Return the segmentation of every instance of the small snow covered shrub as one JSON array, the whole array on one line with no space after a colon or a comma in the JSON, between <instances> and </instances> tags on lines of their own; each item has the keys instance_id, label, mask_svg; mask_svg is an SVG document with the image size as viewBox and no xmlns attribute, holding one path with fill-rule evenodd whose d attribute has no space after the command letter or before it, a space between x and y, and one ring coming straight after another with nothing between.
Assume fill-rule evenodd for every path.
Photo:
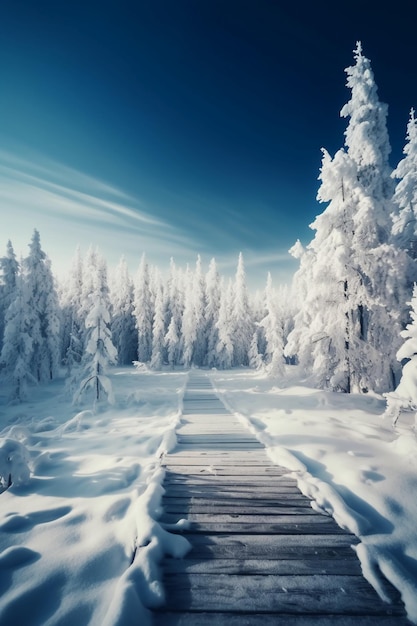
<instances>
[{"instance_id":1,"label":"small snow covered shrub","mask_svg":"<svg viewBox=\"0 0 417 626\"><path fill-rule=\"evenodd\" d=\"M18 485L28 483L30 476L30 471L28 463L29 455L25 446L21 443L12 439L0 439L0 484L3 490L8 488L13 484Z\"/></svg>"}]
</instances>

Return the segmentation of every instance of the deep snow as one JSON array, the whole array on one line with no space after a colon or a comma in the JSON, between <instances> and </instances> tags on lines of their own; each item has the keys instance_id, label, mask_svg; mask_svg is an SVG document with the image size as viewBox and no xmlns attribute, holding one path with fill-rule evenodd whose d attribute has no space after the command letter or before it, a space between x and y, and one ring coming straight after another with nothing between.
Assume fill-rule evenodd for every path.
<instances>
[{"instance_id":1,"label":"deep snow","mask_svg":"<svg viewBox=\"0 0 417 626\"><path fill-rule=\"evenodd\" d=\"M0 495L0 622L1 626L34 625L111 625L146 624L150 622L149 611L143 607L161 603L163 596L157 564L164 552L181 556L188 547L184 538L165 532L155 520L162 492L163 471L159 467L159 456L176 443L173 430L180 414L186 373L151 373L130 368L115 369L111 377L116 397L116 406L90 410L86 400L84 410L76 411L64 394L62 382L34 389L31 402L7 407L4 398L0 408L0 437L18 441L27 450L32 474L26 485L14 485Z\"/></svg>"},{"instance_id":2,"label":"deep snow","mask_svg":"<svg viewBox=\"0 0 417 626\"><path fill-rule=\"evenodd\" d=\"M5 626L74 626L121 626L150 624L149 608L164 602L158 563L165 553L181 557L188 549L187 541L158 525L163 475L158 463L161 454L175 445L174 429L180 415L187 373L182 371L151 372L132 368L117 368L110 374L117 402L114 407L102 406L93 411L87 402L77 411L64 394L62 381L34 389L30 402L8 407L4 388L0 400L0 473L8 474L12 449L16 448L20 455L12 486L0 495L0 625ZM417 447L412 414L402 415L394 431L389 419L383 419L385 400L377 395L345 395L315 390L296 379L297 369L289 366L285 383L253 370L211 371L209 375L223 400L265 444L272 459L293 471L302 491L313 499L312 506L333 514L338 523L361 538L358 554L366 577L379 589L379 569L400 590L410 616L417 624L417 504L414 496L417 488ZM25 454L31 475L25 475Z\"/></svg>"},{"instance_id":3,"label":"deep snow","mask_svg":"<svg viewBox=\"0 0 417 626\"><path fill-rule=\"evenodd\" d=\"M360 537L361 543L357 550L365 576L384 598L379 571L400 591L410 619L417 623L417 463L417 445L413 413L404 413L394 429L389 418L384 419L385 399L376 395L347 395L317 390L297 381L297 368L289 367L285 384L255 371L215 372L211 374L213 383L226 405L239 416L266 446L271 460L292 470L302 493L314 499L312 506L332 514L339 525Z\"/></svg>"}]
</instances>

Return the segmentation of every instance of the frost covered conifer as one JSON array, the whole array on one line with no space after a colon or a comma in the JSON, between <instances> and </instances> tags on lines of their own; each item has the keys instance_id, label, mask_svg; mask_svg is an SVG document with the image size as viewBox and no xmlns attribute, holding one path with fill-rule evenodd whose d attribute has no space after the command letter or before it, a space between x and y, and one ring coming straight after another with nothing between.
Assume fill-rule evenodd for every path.
<instances>
[{"instance_id":1,"label":"frost covered conifer","mask_svg":"<svg viewBox=\"0 0 417 626\"><path fill-rule=\"evenodd\" d=\"M16 258L10 239L7 243L7 248L6 255L0 258L0 268L1 272L0 281L0 352L2 346L5 324L5 318L7 310L11 303L14 297L16 288L16 284L19 271L19 264Z\"/></svg>"},{"instance_id":2,"label":"frost covered conifer","mask_svg":"<svg viewBox=\"0 0 417 626\"><path fill-rule=\"evenodd\" d=\"M299 349L298 356L301 363L313 372L319 385L342 391L374 389L378 392L392 388L398 367L395 357L409 265L408 257L390 243L392 203L392 181L388 158L390 148L386 126L387 107L378 100L377 91L369 61L362 53L359 42L355 51L355 65L346 69L352 99L342 108L341 115L350 119L345 133L345 149L339 150L333 158L324 150L320 176L321 184L318 194L318 201L330 203L311 226L317 233L301 257L297 280L305 291L300 312L296 316L293 330L289 335L286 353Z\"/></svg>"},{"instance_id":3,"label":"frost covered conifer","mask_svg":"<svg viewBox=\"0 0 417 626\"><path fill-rule=\"evenodd\" d=\"M137 335L133 313L133 284L129 274L127 263L125 257L122 257L115 271L111 294L112 310L112 317L111 326L113 342L117 350L119 364L124 365L131 364L137 357L138 344L137 341Z\"/></svg>"},{"instance_id":4,"label":"frost covered conifer","mask_svg":"<svg viewBox=\"0 0 417 626\"><path fill-rule=\"evenodd\" d=\"M143 254L136 276L134 283L134 314L138 340L138 361L144 363L150 362L152 353L152 330L154 310L153 301L150 285L150 278L149 269L145 254Z\"/></svg>"},{"instance_id":5,"label":"frost covered conifer","mask_svg":"<svg viewBox=\"0 0 417 626\"><path fill-rule=\"evenodd\" d=\"M215 259L213 258L210 262L209 268L206 277L206 306L205 310L206 340L206 356L205 358L206 364L210 367L214 366L216 359L216 346L218 342L218 333L217 322L219 317L220 301L220 281Z\"/></svg>"},{"instance_id":6,"label":"frost covered conifer","mask_svg":"<svg viewBox=\"0 0 417 626\"><path fill-rule=\"evenodd\" d=\"M172 316L167 332L164 339L164 343L167 353L168 364L173 368L179 361L180 338L179 338L177 325L174 317Z\"/></svg>"},{"instance_id":7,"label":"frost covered conifer","mask_svg":"<svg viewBox=\"0 0 417 626\"><path fill-rule=\"evenodd\" d=\"M193 280L193 285L192 289L194 304L194 311L196 336L193 354L193 363L198 366L202 366L204 363L207 350L206 327L206 320L205 316L206 308L206 298L205 293L206 289L205 280L203 273L200 255L198 255Z\"/></svg>"},{"instance_id":8,"label":"frost covered conifer","mask_svg":"<svg viewBox=\"0 0 417 626\"><path fill-rule=\"evenodd\" d=\"M180 362L180 352L181 348L180 333L181 323L183 311L183 302L182 291L180 281L180 273L176 268L174 260L171 257L170 264L170 272L167 285L166 294L166 316L165 320L168 328L164 340L164 344L167 351L167 357L169 365L173 367Z\"/></svg>"},{"instance_id":9,"label":"frost covered conifer","mask_svg":"<svg viewBox=\"0 0 417 626\"><path fill-rule=\"evenodd\" d=\"M232 339L232 308L233 286L230 280L227 288L223 276L220 282L220 307L218 320L216 324L218 332L218 342L216 348L216 355L215 366L223 369L227 369L232 367L234 354L234 347Z\"/></svg>"},{"instance_id":10,"label":"frost covered conifer","mask_svg":"<svg viewBox=\"0 0 417 626\"><path fill-rule=\"evenodd\" d=\"M262 368L263 362L261 354L260 355L258 347L259 343L258 333L257 329L253 334L250 346L248 355L249 363L249 367L258 370Z\"/></svg>"},{"instance_id":11,"label":"frost covered conifer","mask_svg":"<svg viewBox=\"0 0 417 626\"><path fill-rule=\"evenodd\" d=\"M31 366L33 375L39 382L50 380L57 375L60 358L60 313L57 293L49 259L41 248L39 232L35 228L29 248L29 255L23 262L24 281L27 298L27 304L30 314L30 321L32 345Z\"/></svg>"},{"instance_id":12,"label":"frost covered conifer","mask_svg":"<svg viewBox=\"0 0 417 626\"><path fill-rule=\"evenodd\" d=\"M398 164L396 169L392 172L392 176L398 179L393 199L397 209L394 214L393 219L393 232L394 240L403 248L407 250L409 254L413 259L417 259L417 122L414 109L411 109L407 128L406 143L403 152L405 156Z\"/></svg>"},{"instance_id":13,"label":"frost covered conifer","mask_svg":"<svg viewBox=\"0 0 417 626\"><path fill-rule=\"evenodd\" d=\"M264 359L266 370L270 375L275 376L283 375L284 371L284 346L283 327L276 295L272 285L272 278L270 273L268 273L267 282L265 290L265 315L259 324L263 329L266 345L266 349Z\"/></svg>"},{"instance_id":14,"label":"frost covered conifer","mask_svg":"<svg viewBox=\"0 0 417 626\"><path fill-rule=\"evenodd\" d=\"M248 357L249 349L253 335L254 330L252 316L249 303L249 298L246 283L246 277L242 252L239 256L237 269L235 277L234 288L233 303L230 322L232 331L233 353L233 364L237 366L248 365L249 362Z\"/></svg>"},{"instance_id":15,"label":"frost covered conifer","mask_svg":"<svg viewBox=\"0 0 417 626\"><path fill-rule=\"evenodd\" d=\"M164 362L164 351L165 323L164 296L162 282L159 275L155 277L155 310L153 322L152 345L152 352L150 366L151 364L152 369L160 370Z\"/></svg>"},{"instance_id":16,"label":"frost covered conifer","mask_svg":"<svg viewBox=\"0 0 417 626\"><path fill-rule=\"evenodd\" d=\"M190 367L193 361L194 349L197 338L197 333L195 311L195 304L193 292L193 275L188 266L185 275L184 291L185 289L184 300L184 307L181 325L182 364L186 367Z\"/></svg>"},{"instance_id":17,"label":"frost covered conifer","mask_svg":"<svg viewBox=\"0 0 417 626\"><path fill-rule=\"evenodd\" d=\"M73 368L81 362L84 346L83 342L84 338L85 320L81 316L83 297L83 263L79 246L72 262L68 279L61 290L62 328L62 360L67 369L68 375L71 375Z\"/></svg>"},{"instance_id":18,"label":"frost covered conifer","mask_svg":"<svg viewBox=\"0 0 417 626\"><path fill-rule=\"evenodd\" d=\"M408 360L403 367L401 379L395 391L384 394L387 401L387 406L385 415L390 417L395 425L402 410L405 409L417 411L417 285L415 284L413 290L410 315L411 321L401 333L405 341L396 354L399 361ZM417 423L417 413L416 415L416 425Z\"/></svg>"},{"instance_id":19,"label":"frost covered conifer","mask_svg":"<svg viewBox=\"0 0 417 626\"><path fill-rule=\"evenodd\" d=\"M110 404L114 402L111 382L107 375L109 366L117 364L117 351L112 341L110 325L110 307L109 292L107 280L107 270L105 260L96 256L96 261L92 276L92 290L90 296L90 309L85 319L86 333L86 343L84 355L81 366L82 370L78 377L80 381L78 389L74 397L75 403L89 388L93 389L95 401L99 401L106 396Z\"/></svg>"},{"instance_id":20,"label":"frost covered conifer","mask_svg":"<svg viewBox=\"0 0 417 626\"><path fill-rule=\"evenodd\" d=\"M27 289L22 275L17 275L14 297L6 312L4 338L0 359L3 377L10 388L10 400L20 402L28 398L28 386L38 382L32 371L31 362L33 351L32 324L32 318L29 306Z\"/></svg>"},{"instance_id":21,"label":"frost covered conifer","mask_svg":"<svg viewBox=\"0 0 417 626\"><path fill-rule=\"evenodd\" d=\"M195 272L191 272L188 267L185 277L184 290L184 307L181 326L182 360L185 367L190 367L191 363L200 367L204 362L206 351L205 316L205 284L204 277L202 272L200 256L197 257Z\"/></svg>"}]
</instances>

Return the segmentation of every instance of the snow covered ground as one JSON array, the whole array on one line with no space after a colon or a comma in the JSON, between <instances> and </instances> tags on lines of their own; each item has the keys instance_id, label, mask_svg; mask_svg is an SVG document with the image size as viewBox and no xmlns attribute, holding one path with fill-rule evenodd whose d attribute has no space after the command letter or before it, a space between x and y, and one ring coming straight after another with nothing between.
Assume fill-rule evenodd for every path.
<instances>
[{"instance_id":1,"label":"snow covered ground","mask_svg":"<svg viewBox=\"0 0 417 626\"><path fill-rule=\"evenodd\" d=\"M15 443L23 445L18 467L12 468L14 485L0 495L0 626L96 626L149 625L151 616L145 607L159 604L163 597L157 563L164 553L181 556L188 548L181 536L170 534L156 522L162 490L158 456L176 443L173 431L179 418L187 372L151 372L119 367L111 375L117 405L92 411L87 402L78 412L64 395L62 381L34 389L30 402L8 407L5 389L0 397L0 471L7 475ZM313 505L333 514L339 524L358 535L363 540L357 551L366 576L378 590L379 570L401 591L410 617L417 623L417 442L412 426L413 414L401 418L395 431L382 416L385 404L380 396L350 396L315 390L295 380L296 368L291 367L285 383L250 370L210 371L211 379L227 406L237 413L266 445L272 460L293 470L303 492L314 499ZM25 450L31 475L27 484L16 485L20 476L25 481Z\"/></svg>"},{"instance_id":2,"label":"snow covered ground","mask_svg":"<svg viewBox=\"0 0 417 626\"><path fill-rule=\"evenodd\" d=\"M4 438L19 441L27 452L31 476L26 485L14 485L0 495L0 625L5 626L124 625L149 623L149 613L143 606L157 604L162 598L157 563L164 551L181 555L186 548L184 539L166 532L153 519L157 514L162 491L158 456L175 442L173 430L180 414L186 377L184 372L151 373L130 368L113 370L111 377L116 397L116 405L93 412L87 402L81 411L76 411L64 394L62 382L35 388L30 402L8 407L4 397L0 397L0 460L7 464L14 452L4 454ZM12 469L14 483L25 477L21 466ZM147 546L136 553L136 546Z\"/></svg>"},{"instance_id":3,"label":"snow covered ground","mask_svg":"<svg viewBox=\"0 0 417 626\"><path fill-rule=\"evenodd\" d=\"M410 619L417 623L417 441L413 428L414 414L406 414L401 417L394 431L388 419L382 419L386 402L378 395L345 395L317 390L295 381L296 368L292 367L285 384L259 373L248 370L217 372L211 374L214 385L225 403L232 411L236 412L267 447L270 456L275 462L292 469L303 493L315 499L313 505L331 513L340 525L359 536L362 542L357 549L364 574L383 597L383 592L379 584L379 570L401 593Z\"/></svg>"}]
</instances>

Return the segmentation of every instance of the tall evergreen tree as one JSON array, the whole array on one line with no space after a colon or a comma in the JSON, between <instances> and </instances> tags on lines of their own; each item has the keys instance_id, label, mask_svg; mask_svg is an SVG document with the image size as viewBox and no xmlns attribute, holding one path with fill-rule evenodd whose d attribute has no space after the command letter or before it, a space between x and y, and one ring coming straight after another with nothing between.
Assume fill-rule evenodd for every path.
<instances>
[{"instance_id":1,"label":"tall evergreen tree","mask_svg":"<svg viewBox=\"0 0 417 626\"><path fill-rule=\"evenodd\" d=\"M216 361L216 347L219 340L217 322L219 317L220 301L220 281L215 259L213 258L210 263L206 278L206 302L205 315L206 337L206 353L205 362L210 367L214 366Z\"/></svg>"},{"instance_id":2,"label":"tall evergreen tree","mask_svg":"<svg viewBox=\"0 0 417 626\"><path fill-rule=\"evenodd\" d=\"M152 353L152 330L154 310L152 293L150 287L150 280L149 269L145 254L143 254L134 283L134 314L138 338L138 358L139 362L146 363L150 361Z\"/></svg>"},{"instance_id":3,"label":"tall evergreen tree","mask_svg":"<svg viewBox=\"0 0 417 626\"><path fill-rule=\"evenodd\" d=\"M197 339L197 334L195 310L195 301L193 291L193 286L194 280L193 275L188 266L185 274L184 293L184 307L181 325L182 362L185 367L190 367L193 362L195 344Z\"/></svg>"},{"instance_id":4,"label":"tall evergreen tree","mask_svg":"<svg viewBox=\"0 0 417 626\"><path fill-rule=\"evenodd\" d=\"M86 344L80 372L77 376L80 380L79 387L74 397L74 402L78 400L90 387L93 391L95 401L99 401L106 397L111 404L115 401L110 380L107 375L109 366L117 364L117 351L112 341L110 322L110 303L106 262L100 257L96 257L96 262L92 274L92 291L90 295L90 309L85 319L86 331Z\"/></svg>"},{"instance_id":5,"label":"tall evergreen tree","mask_svg":"<svg viewBox=\"0 0 417 626\"><path fill-rule=\"evenodd\" d=\"M81 361L84 348L85 320L81 318L83 290L83 263L79 246L77 249L70 270L68 279L61 290L62 327L61 336L61 357L64 364L66 366L68 375L71 375L73 367L78 365Z\"/></svg>"},{"instance_id":6,"label":"tall evergreen tree","mask_svg":"<svg viewBox=\"0 0 417 626\"><path fill-rule=\"evenodd\" d=\"M6 255L0 258L0 268L1 272L0 281L0 352L2 348L5 325L5 318L7 310L15 296L16 285L19 272L19 265L10 239L7 243L7 248Z\"/></svg>"},{"instance_id":7,"label":"tall evergreen tree","mask_svg":"<svg viewBox=\"0 0 417 626\"><path fill-rule=\"evenodd\" d=\"M33 375L31 361L33 352L32 323L32 318L29 306L27 289L22 275L17 275L14 296L6 312L4 338L0 359L3 376L10 388L10 400L20 402L27 399L29 385L37 382L37 378Z\"/></svg>"},{"instance_id":8,"label":"tall evergreen tree","mask_svg":"<svg viewBox=\"0 0 417 626\"><path fill-rule=\"evenodd\" d=\"M180 273L176 267L173 259L171 257L170 264L170 270L166 292L166 310L165 323L167 330L164 342L167 352L168 363L172 368L181 361L181 342L180 335L181 323L183 312L183 297L180 278Z\"/></svg>"},{"instance_id":9,"label":"tall evergreen tree","mask_svg":"<svg viewBox=\"0 0 417 626\"><path fill-rule=\"evenodd\" d=\"M248 355L253 335L254 329L249 301L243 257L242 253L240 253L235 278L234 287L233 304L231 316L232 339L233 345L233 364L237 366L248 365L249 361Z\"/></svg>"},{"instance_id":10,"label":"tall evergreen tree","mask_svg":"<svg viewBox=\"0 0 417 626\"><path fill-rule=\"evenodd\" d=\"M205 316L206 308L206 299L205 292L206 290L204 274L203 273L200 255L198 255L193 280L193 284L192 288L196 335L193 356L193 363L198 366L204 365L207 349L206 326L206 320Z\"/></svg>"},{"instance_id":11,"label":"tall evergreen tree","mask_svg":"<svg viewBox=\"0 0 417 626\"><path fill-rule=\"evenodd\" d=\"M270 273L268 273L267 282L265 290L265 316L260 322L260 326L264 329L266 344L266 349L264 361L267 371L273 376L279 376L284 374L284 339L283 335L284 331L278 305L276 294L272 284L272 278ZM252 346L252 354L254 354L253 350L254 346Z\"/></svg>"},{"instance_id":12,"label":"tall evergreen tree","mask_svg":"<svg viewBox=\"0 0 417 626\"><path fill-rule=\"evenodd\" d=\"M224 278L221 278L220 285L220 307L218 320L216 324L218 332L218 342L216 348L216 359L215 366L224 369L232 368L234 355L234 345L232 339L233 326L232 325L232 299L234 295L233 287L231 282L226 286Z\"/></svg>"},{"instance_id":13,"label":"tall evergreen tree","mask_svg":"<svg viewBox=\"0 0 417 626\"><path fill-rule=\"evenodd\" d=\"M154 291L156 295L155 300L155 310L153 322L152 343L152 352L150 365L154 370L160 370L164 362L164 358L165 344L164 340L165 336L165 324L164 295L161 277L156 274L154 282Z\"/></svg>"},{"instance_id":14,"label":"tall evergreen tree","mask_svg":"<svg viewBox=\"0 0 417 626\"><path fill-rule=\"evenodd\" d=\"M23 263L24 277L27 293L29 310L31 317L31 335L33 343L31 360L33 373L38 381L48 381L57 375L60 358L60 314L57 293L49 259L41 248L39 232L35 229L29 248L29 254Z\"/></svg>"},{"instance_id":15,"label":"tall evergreen tree","mask_svg":"<svg viewBox=\"0 0 417 626\"><path fill-rule=\"evenodd\" d=\"M138 344L137 339L137 335L133 313L133 284L129 274L127 263L125 257L122 257L117 267L115 272L111 297L113 311L111 325L113 342L117 350L118 356L118 363L121 365L131 364L137 357Z\"/></svg>"},{"instance_id":16,"label":"tall evergreen tree","mask_svg":"<svg viewBox=\"0 0 417 626\"><path fill-rule=\"evenodd\" d=\"M407 127L406 142L403 152L405 156L398 164L392 175L398 180L393 198L396 208L393 219L393 230L394 240L399 246L408 251L409 255L415 260L417 259L417 122L414 109L411 109Z\"/></svg>"},{"instance_id":17,"label":"tall evergreen tree","mask_svg":"<svg viewBox=\"0 0 417 626\"><path fill-rule=\"evenodd\" d=\"M317 200L330 204L311 226L317 233L301 258L298 280L306 287L302 308L295 320L295 327L288 339L287 354L292 348L304 345L301 360L305 365L308 359L319 385L346 391L372 388L378 391L392 388L398 368L395 358L404 292L409 263L408 257L390 243L392 203L392 181L388 158L390 150L386 125L387 106L379 102L370 62L363 55L359 42L355 51L355 65L346 69L352 99L342 108L341 115L350 118L345 134L345 150L339 150L333 160L325 150L320 176L321 184ZM309 346L310 356L306 354L305 346Z\"/></svg>"}]
</instances>

